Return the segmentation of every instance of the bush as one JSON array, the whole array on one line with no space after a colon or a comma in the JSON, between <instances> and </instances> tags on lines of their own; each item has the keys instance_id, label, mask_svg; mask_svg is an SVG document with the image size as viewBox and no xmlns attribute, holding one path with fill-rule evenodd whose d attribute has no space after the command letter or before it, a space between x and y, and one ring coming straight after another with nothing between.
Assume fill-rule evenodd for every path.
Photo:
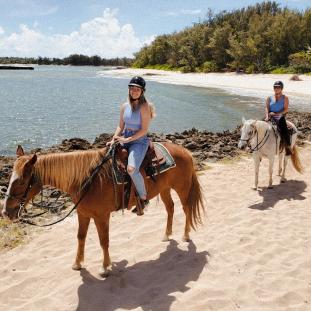
<instances>
[{"instance_id":1,"label":"bush","mask_svg":"<svg viewBox=\"0 0 311 311\"><path fill-rule=\"evenodd\" d=\"M248 66L245 71L247 74L251 74L256 72L257 70L256 71L256 66L252 64L253 65Z\"/></svg>"},{"instance_id":2,"label":"bush","mask_svg":"<svg viewBox=\"0 0 311 311\"><path fill-rule=\"evenodd\" d=\"M284 74L295 73L295 70L293 68L289 67L280 67L276 68L269 72L272 74Z\"/></svg>"},{"instance_id":3,"label":"bush","mask_svg":"<svg viewBox=\"0 0 311 311\"><path fill-rule=\"evenodd\" d=\"M206 61L206 63L205 61L201 67L201 71L205 73L214 72L220 71L219 70L219 69L216 63L217 62L211 61Z\"/></svg>"},{"instance_id":4,"label":"bush","mask_svg":"<svg viewBox=\"0 0 311 311\"><path fill-rule=\"evenodd\" d=\"M288 57L290 65L293 67L296 72L301 73L306 73L311 71L311 52L309 51L307 52L304 51L300 52L289 55L289 57Z\"/></svg>"}]
</instances>

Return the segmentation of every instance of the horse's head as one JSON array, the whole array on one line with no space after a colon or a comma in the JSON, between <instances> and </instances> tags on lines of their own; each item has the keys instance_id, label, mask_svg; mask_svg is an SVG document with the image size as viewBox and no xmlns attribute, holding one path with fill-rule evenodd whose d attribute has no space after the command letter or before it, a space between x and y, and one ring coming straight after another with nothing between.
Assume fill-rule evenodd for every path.
<instances>
[{"instance_id":1,"label":"horse's head","mask_svg":"<svg viewBox=\"0 0 311 311\"><path fill-rule=\"evenodd\" d=\"M242 121L243 125L241 129L241 136L237 147L243 150L246 148L249 142L254 136L256 131L255 120L245 120L243 117Z\"/></svg>"},{"instance_id":2,"label":"horse's head","mask_svg":"<svg viewBox=\"0 0 311 311\"><path fill-rule=\"evenodd\" d=\"M40 183L37 179L34 174L34 166L37 160L36 154L32 155L25 155L22 147L18 146L16 153L17 155L17 159L14 164L12 174L10 178L9 185L5 197L2 213L3 217L8 217L12 220L17 219L21 211L23 205L24 205L40 191L41 187Z\"/></svg>"}]
</instances>

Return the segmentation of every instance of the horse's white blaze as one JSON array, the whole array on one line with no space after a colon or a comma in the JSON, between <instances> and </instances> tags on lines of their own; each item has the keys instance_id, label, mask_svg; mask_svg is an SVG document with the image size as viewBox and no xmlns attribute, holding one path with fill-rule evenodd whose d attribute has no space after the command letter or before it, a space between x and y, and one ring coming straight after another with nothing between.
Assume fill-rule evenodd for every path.
<instances>
[{"instance_id":1,"label":"horse's white blaze","mask_svg":"<svg viewBox=\"0 0 311 311\"><path fill-rule=\"evenodd\" d=\"M9 195L10 193L13 182L17 180L19 177L19 176L14 170L13 172L10 179L6 194ZM4 203L4 210L6 209L7 199L8 201L8 196L5 196Z\"/></svg>"}]
</instances>

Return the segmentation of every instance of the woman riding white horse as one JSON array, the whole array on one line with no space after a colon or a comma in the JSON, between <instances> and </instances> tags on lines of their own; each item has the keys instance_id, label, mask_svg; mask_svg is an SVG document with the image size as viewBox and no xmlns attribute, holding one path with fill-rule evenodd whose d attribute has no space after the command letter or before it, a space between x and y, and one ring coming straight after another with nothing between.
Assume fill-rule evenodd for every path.
<instances>
[{"instance_id":1,"label":"woman riding white horse","mask_svg":"<svg viewBox=\"0 0 311 311\"><path fill-rule=\"evenodd\" d=\"M258 177L260 162L263 157L267 157L269 161L269 184L268 188L272 188L272 177L275 155L278 155L279 159L279 168L278 172L281 177L281 182L286 182L285 173L289 155L286 155L284 149L280 151L280 142L281 140L280 135L277 131L273 129L272 124L264 121L252 120L243 120L243 126L241 130L241 137L237 146L241 149L245 149L248 145L253 153L255 168L255 189L258 190ZM302 173L302 166L299 159L297 147L295 146L298 132L294 124L288 121L293 129L293 133L291 139L291 159L294 167L298 172Z\"/></svg>"}]
</instances>

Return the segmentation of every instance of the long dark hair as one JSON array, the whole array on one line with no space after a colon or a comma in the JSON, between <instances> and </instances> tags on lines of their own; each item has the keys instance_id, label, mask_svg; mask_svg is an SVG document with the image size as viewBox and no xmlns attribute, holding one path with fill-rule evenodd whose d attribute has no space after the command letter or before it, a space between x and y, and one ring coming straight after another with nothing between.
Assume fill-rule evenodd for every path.
<instances>
[{"instance_id":1,"label":"long dark hair","mask_svg":"<svg viewBox=\"0 0 311 311\"><path fill-rule=\"evenodd\" d=\"M152 103L148 102L144 95L144 94L143 90L142 93L139 99L138 100L138 104L135 108L134 104L134 100L135 101L130 94L130 91L128 95L128 96L132 111L135 111L139 109L143 104L147 103L149 105L150 109L151 119L155 117L156 116L155 109L154 105Z\"/></svg>"}]
</instances>

